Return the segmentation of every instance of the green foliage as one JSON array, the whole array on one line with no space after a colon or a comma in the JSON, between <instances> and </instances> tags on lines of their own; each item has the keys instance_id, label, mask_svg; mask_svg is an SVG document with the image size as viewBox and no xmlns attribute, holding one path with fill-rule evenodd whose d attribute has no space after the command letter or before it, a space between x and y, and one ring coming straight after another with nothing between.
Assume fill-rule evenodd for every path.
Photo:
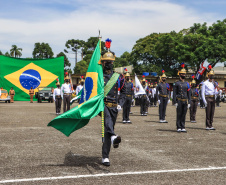
<instances>
[{"instance_id":1,"label":"green foliage","mask_svg":"<svg viewBox=\"0 0 226 185\"><path fill-rule=\"evenodd\" d=\"M50 47L48 43L41 43L37 42L39 43L35 43L35 46L32 54L33 56L33 58L37 59L41 59L52 58L54 54L51 47Z\"/></svg>"},{"instance_id":2,"label":"green foliage","mask_svg":"<svg viewBox=\"0 0 226 185\"><path fill-rule=\"evenodd\" d=\"M131 58L129 51L128 53L127 51L123 53L120 57L116 57L115 61L114 62L114 68L119 67L127 66L131 65L130 60L130 56Z\"/></svg>"},{"instance_id":3,"label":"green foliage","mask_svg":"<svg viewBox=\"0 0 226 185\"><path fill-rule=\"evenodd\" d=\"M87 61L83 60L81 61L80 61L77 63L75 68L74 69L74 73L77 74L85 74L86 73L88 68L88 64Z\"/></svg>"},{"instance_id":4,"label":"green foliage","mask_svg":"<svg viewBox=\"0 0 226 185\"><path fill-rule=\"evenodd\" d=\"M59 53L59 55L58 53L56 57L59 57L63 56L64 58L64 67L70 67L71 65L71 64L66 55L62 52Z\"/></svg>"},{"instance_id":5,"label":"green foliage","mask_svg":"<svg viewBox=\"0 0 226 185\"><path fill-rule=\"evenodd\" d=\"M12 45L12 48L10 50L10 56L13 57L17 58L22 56L22 53L19 51L22 51L22 48L18 48L16 45Z\"/></svg>"},{"instance_id":6,"label":"green foliage","mask_svg":"<svg viewBox=\"0 0 226 185\"><path fill-rule=\"evenodd\" d=\"M4 55L3 54L0 49L0 55Z\"/></svg>"},{"instance_id":7,"label":"green foliage","mask_svg":"<svg viewBox=\"0 0 226 185\"><path fill-rule=\"evenodd\" d=\"M5 54L5 56L11 57L10 56L10 55L7 51Z\"/></svg>"}]
</instances>

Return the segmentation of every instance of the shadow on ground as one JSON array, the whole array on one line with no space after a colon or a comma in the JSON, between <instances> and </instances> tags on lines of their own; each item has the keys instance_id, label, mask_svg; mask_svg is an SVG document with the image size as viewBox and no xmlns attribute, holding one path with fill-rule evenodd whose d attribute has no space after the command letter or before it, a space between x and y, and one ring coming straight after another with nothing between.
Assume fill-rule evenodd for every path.
<instances>
[{"instance_id":1,"label":"shadow on ground","mask_svg":"<svg viewBox=\"0 0 226 185\"><path fill-rule=\"evenodd\" d=\"M93 172L88 168L90 167L94 168L93 169L101 171L105 173L109 173L110 171L105 168L104 167L101 163L101 161L100 157L89 156L85 156L76 154L73 154L71 151L66 154L65 155L64 163L63 164L59 164L53 165L55 164L49 165L46 166L67 166L80 167L84 167L91 173L89 174L93 174Z\"/></svg>"}]
</instances>

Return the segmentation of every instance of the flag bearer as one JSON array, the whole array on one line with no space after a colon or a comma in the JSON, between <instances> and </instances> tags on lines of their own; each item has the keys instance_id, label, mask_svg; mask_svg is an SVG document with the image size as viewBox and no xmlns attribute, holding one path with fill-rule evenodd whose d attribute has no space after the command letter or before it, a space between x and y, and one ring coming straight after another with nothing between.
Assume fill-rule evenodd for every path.
<instances>
[{"instance_id":1,"label":"flag bearer","mask_svg":"<svg viewBox=\"0 0 226 185\"><path fill-rule=\"evenodd\" d=\"M170 100L169 101L170 95L170 88L168 83L166 83L166 77L165 72L166 71L162 70L161 82L158 85L156 89L156 94L159 105L159 117L160 123L168 123L165 119L166 110L167 104L168 104Z\"/></svg>"},{"instance_id":2,"label":"flag bearer","mask_svg":"<svg viewBox=\"0 0 226 185\"><path fill-rule=\"evenodd\" d=\"M83 76L81 76L81 79L79 84L76 89L76 97L83 88L84 84L84 82L85 82L83 78ZM80 102L80 99L78 99L78 102Z\"/></svg>"},{"instance_id":3,"label":"flag bearer","mask_svg":"<svg viewBox=\"0 0 226 185\"><path fill-rule=\"evenodd\" d=\"M69 110L70 110L70 102L72 90L71 89L71 84L69 83L70 79L67 72L66 71L65 83L62 85L61 90L61 94L63 101L63 111L65 112ZM66 111L66 107L67 105L67 109Z\"/></svg>"},{"instance_id":4,"label":"flag bearer","mask_svg":"<svg viewBox=\"0 0 226 185\"><path fill-rule=\"evenodd\" d=\"M10 98L10 103L14 103L14 99L15 91L14 91L12 86L10 92L9 90Z\"/></svg>"},{"instance_id":5,"label":"flag bearer","mask_svg":"<svg viewBox=\"0 0 226 185\"><path fill-rule=\"evenodd\" d=\"M187 110L187 108L190 108L191 97L190 96L190 87L189 83L185 81L186 70L184 68L184 63L181 64L182 69L179 72L178 71L180 80L175 82L174 84L173 91L173 97L177 111L177 119L176 124L177 128L177 132L187 132L185 128L185 121ZM188 104L187 102L188 100Z\"/></svg>"},{"instance_id":6,"label":"flag bearer","mask_svg":"<svg viewBox=\"0 0 226 185\"><path fill-rule=\"evenodd\" d=\"M190 122L192 123L196 123L196 116L197 108L199 97L199 91L197 87L196 89L196 81L194 79L195 77L196 76L192 75L193 81L192 79L191 85L191 89L190 91L191 95L191 99L190 114Z\"/></svg>"},{"instance_id":7,"label":"flag bearer","mask_svg":"<svg viewBox=\"0 0 226 185\"><path fill-rule=\"evenodd\" d=\"M124 79L120 77L116 79L114 77L113 67L113 63L115 60L115 55L114 53L110 51L110 47L111 41L110 39L106 39L105 45L108 50L108 52L104 53L103 52L101 58L103 69L104 83L105 87L111 84L111 89L107 95L104 99L105 106L104 109L104 127L105 131L104 138L104 142L102 146L102 164L106 166L110 166L109 155L111 146L112 144L114 148L118 148L121 141L121 137L115 134L114 129L114 128L118 113L122 108L123 105L125 101L126 90L124 84ZM118 99L118 89L120 92L120 96Z\"/></svg>"},{"instance_id":8,"label":"flag bearer","mask_svg":"<svg viewBox=\"0 0 226 185\"><path fill-rule=\"evenodd\" d=\"M214 72L211 65L208 66L208 67L210 71L211 72L207 73L208 77L208 80L205 81L202 86L202 98L206 108L206 130L215 130L215 129L212 124L213 124L213 120L215 108L215 95L219 94L218 93L219 88L215 82L214 79Z\"/></svg>"},{"instance_id":9,"label":"flag bearer","mask_svg":"<svg viewBox=\"0 0 226 185\"><path fill-rule=\"evenodd\" d=\"M57 82L56 84L57 88L55 88L53 94L53 98L55 102L56 114L59 115L61 110L62 98L60 84L59 80L57 78Z\"/></svg>"},{"instance_id":10,"label":"flag bearer","mask_svg":"<svg viewBox=\"0 0 226 185\"><path fill-rule=\"evenodd\" d=\"M125 102L123 106L123 123L131 123L130 118L129 120L129 115L132 101L132 97L134 96L133 84L134 83L130 82L130 75L128 71L125 76L125 84L124 84L126 91L126 97Z\"/></svg>"}]
</instances>

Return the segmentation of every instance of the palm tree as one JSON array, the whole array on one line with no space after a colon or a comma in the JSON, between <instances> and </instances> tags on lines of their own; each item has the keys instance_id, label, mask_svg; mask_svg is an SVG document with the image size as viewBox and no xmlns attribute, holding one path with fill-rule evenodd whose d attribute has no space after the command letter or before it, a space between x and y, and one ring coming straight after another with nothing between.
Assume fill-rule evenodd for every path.
<instances>
[{"instance_id":1,"label":"palm tree","mask_svg":"<svg viewBox=\"0 0 226 185\"><path fill-rule=\"evenodd\" d=\"M17 57L21 57L22 55L23 54L19 51L22 51L22 48L18 48L16 45L12 45L12 49L10 51L10 56L17 58Z\"/></svg>"}]
</instances>

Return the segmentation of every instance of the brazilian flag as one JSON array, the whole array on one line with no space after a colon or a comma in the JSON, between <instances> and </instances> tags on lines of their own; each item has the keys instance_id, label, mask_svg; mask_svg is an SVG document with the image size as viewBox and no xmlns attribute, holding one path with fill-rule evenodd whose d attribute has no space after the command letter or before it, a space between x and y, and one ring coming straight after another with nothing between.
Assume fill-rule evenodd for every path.
<instances>
[{"instance_id":1,"label":"brazilian flag","mask_svg":"<svg viewBox=\"0 0 226 185\"><path fill-rule=\"evenodd\" d=\"M61 84L64 82L64 59L63 57L47 59L29 59L13 58L4 56L0 56L0 87L9 91L12 86L15 92L14 100L21 101L29 101L30 98L29 93L29 89L32 87L36 93L39 87L55 87L56 79L58 77Z\"/></svg>"},{"instance_id":2,"label":"brazilian flag","mask_svg":"<svg viewBox=\"0 0 226 185\"><path fill-rule=\"evenodd\" d=\"M100 60L101 56L100 49L100 41L99 41L92 56L86 75L84 86L82 90L81 95L80 104L72 109L62 114L51 121L47 126L51 126L60 131L67 136L70 136L71 133L83 127L87 124L88 124L89 120L97 115L102 111L104 111L104 86L103 71L102 66Z\"/></svg>"}]
</instances>

